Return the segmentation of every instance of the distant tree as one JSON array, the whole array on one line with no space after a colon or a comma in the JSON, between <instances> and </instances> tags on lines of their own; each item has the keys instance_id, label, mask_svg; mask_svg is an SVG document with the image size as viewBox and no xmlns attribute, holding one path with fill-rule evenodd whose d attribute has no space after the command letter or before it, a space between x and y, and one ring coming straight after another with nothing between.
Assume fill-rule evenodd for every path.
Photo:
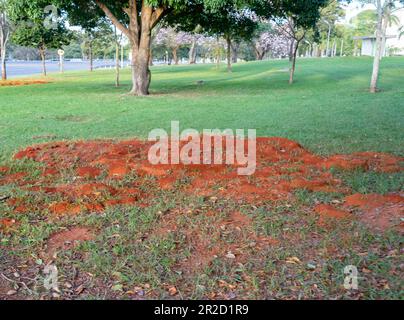
<instances>
[{"instance_id":1,"label":"distant tree","mask_svg":"<svg viewBox=\"0 0 404 320\"><path fill-rule=\"evenodd\" d=\"M360 36L364 36L373 35L375 32L377 25L377 12L374 10L369 9L371 10L366 10L362 11L350 20L350 23L355 26L356 35Z\"/></svg>"},{"instance_id":2,"label":"distant tree","mask_svg":"<svg viewBox=\"0 0 404 320\"><path fill-rule=\"evenodd\" d=\"M46 49L59 49L70 42L72 35L71 31L67 30L65 26L65 22L58 14L56 8L48 5L50 1L44 0L8 0L9 14L15 26L12 39L15 44L30 47L34 47L38 49L42 61L43 75L46 76Z\"/></svg>"},{"instance_id":3,"label":"distant tree","mask_svg":"<svg viewBox=\"0 0 404 320\"><path fill-rule=\"evenodd\" d=\"M108 56L115 51L115 47L116 39L115 33L110 23L105 20L100 20L97 24L87 28L83 30L82 39L82 49L86 57L89 62L89 67L90 71L93 71L93 63L94 57L100 57L100 56L104 59Z\"/></svg>"},{"instance_id":4,"label":"distant tree","mask_svg":"<svg viewBox=\"0 0 404 320\"><path fill-rule=\"evenodd\" d=\"M258 26L259 19L246 7L237 8L231 1L222 1L224 2L219 10L212 16L206 14L200 18L199 23L202 27L204 31L211 35L224 38L226 42L226 52L227 68L228 72L232 72L232 57L233 51L236 51L236 43L240 43L242 41L250 41L253 37L254 33Z\"/></svg>"},{"instance_id":5,"label":"distant tree","mask_svg":"<svg viewBox=\"0 0 404 320\"><path fill-rule=\"evenodd\" d=\"M325 56L332 56L335 54L334 45L331 45L331 39L334 38L334 42L338 34L337 22L346 15L341 5L341 1L333 0L329 0L326 6L320 9L320 18L316 25L316 29L318 32L318 39L321 43L325 43Z\"/></svg>"},{"instance_id":6,"label":"distant tree","mask_svg":"<svg viewBox=\"0 0 404 320\"><path fill-rule=\"evenodd\" d=\"M222 38L226 41L227 65L228 72L232 72L232 62L237 60L232 58L232 55L236 56L239 43L244 40L251 40L258 25L259 18L254 12L253 2L245 1L221 0L219 5L214 11L210 10L198 10L198 6L196 6L196 11L190 16L181 17L175 16L168 19L168 23L172 23L175 21L180 29L190 32L194 30L196 25L200 30L197 32L210 36Z\"/></svg>"},{"instance_id":7,"label":"distant tree","mask_svg":"<svg viewBox=\"0 0 404 320\"><path fill-rule=\"evenodd\" d=\"M37 49L33 48L25 47L14 44L12 43L14 42L10 41L10 45L7 51L8 53L9 51L9 57L12 57L13 59L29 61L33 60L37 60L41 58L40 57Z\"/></svg>"},{"instance_id":8,"label":"distant tree","mask_svg":"<svg viewBox=\"0 0 404 320\"><path fill-rule=\"evenodd\" d=\"M202 27L199 25L197 25L194 30L193 29L191 33L190 31L191 39L191 44L189 52L189 64L194 64L196 63L197 55L197 49L200 44L200 40L202 39L203 35L201 34L202 30Z\"/></svg>"},{"instance_id":9,"label":"distant tree","mask_svg":"<svg viewBox=\"0 0 404 320\"><path fill-rule=\"evenodd\" d=\"M179 64L178 51L182 46L189 45L192 43L193 39L191 34L182 31L178 31L173 27L168 27L164 28L161 28L157 34L154 42L158 45L162 45L166 47L171 51L174 63L177 65Z\"/></svg>"},{"instance_id":10,"label":"distant tree","mask_svg":"<svg viewBox=\"0 0 404 320\"><path fill-rule=\"evenodd\" d=\"M327 0L302 0L298 1L290 0L285 0L278 6L276 13L277 18L274 20L279 27L281 32L291 40L291 54L292 58L290 72L289 83L293 85L296 63L297 53L300 45L309 31L316 30L317 24L321 16L321 9L328 5L329 1Z\"/></svg>"},{"instance_id":11,"label":"distant tree","mask_svg":"<svg viewBox=\"0 0 404 320\"><path fill-rule=\"evenodd\" d=\"M84 54L81 45L83 37L81 31L74 31L73 34L71 41L69 45L64 47L65 55L66 58L81 59L79 58L84 59Z\"/></svg>"},{"instance_id":12,"label":"distant tree","mask_svg":"<svg viewBox=\"0 0 404 320\"><path fill-rule=\"evenodd\" d=\"M273 58L286 57L289 53L289 39L285 35L280 32L279 28L269 23L266 23L261 25L257 31L253 41L253 44L257 60L262 60L269 53Z\"/></svg>"},{"instance_id":13,"label":"distant tree","mask_svg":"<svg viewBox=\"0 0 404 320\"><path fill-rule=\"evenodd\" d=\"M11 30L11 26L10 22L8 18L7 8L7 4L6 0L0 0L0 46L1 68L1 76L2 80L6 80L7 78L6 62L7 48L8 43L10 38Z\"/></svg>"}]
</instances>

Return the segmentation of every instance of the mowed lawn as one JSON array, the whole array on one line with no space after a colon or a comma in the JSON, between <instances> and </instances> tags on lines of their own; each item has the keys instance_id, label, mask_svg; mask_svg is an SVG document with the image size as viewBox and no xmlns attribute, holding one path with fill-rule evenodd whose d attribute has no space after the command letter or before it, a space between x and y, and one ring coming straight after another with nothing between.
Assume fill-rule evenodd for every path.
<instances>
[{"instance_id":1,"label":"mowed lawn","mask_svg":"<svg viewBox=\"0 0 404 320\"><path fill-rule=\"evenodd\" d=\"M29 145L53 140L107 138L125 139L133 137L147 138L149 131L155 128L169 128L171 120L179 120L182 128L257 129L258 136L281 136L296 140L312 151L322 154L347 153L362 151L379 151L402 155L404 150L404 75L404 58L388 58L383 60L380 85L383 91L373 96L367 92L372 63L370 58L338 58L334 59L299 59L295 85L288 86L288 61L277 61L242 63L235 65L233 73L228 74L223 65L219 71L212 65L154 67L150 97L139 98L126 95L130 88L130 73L128 69L123 72L122 87L114 88L114 71L78 72L63 75L53 74L49 76L50 84L18 87L0 87L0 128L1 156L6 159L15 151ZM197 85L202 80L205 84Z\"/></svg>"},{"instance_id":2,"label":"mowed lawn","mask_svg":"<svg viewBox=\"0 0 404 320\"><path fill-rule=\"evenodd\" d=\"M113 70L49 75L50 84L0 88L0 299L380 299L402 299L402 211L404 178L400 158L381 156L382 162L388 170L383 171L366 164L351 170L324 166L325 157L312 157L298 146L280 139L268 139L266 159L255 176L231 178L229 166L219 173L212 167L162 170L141 161L145 148L137 141L129 145L98 142L49 144L36 153L39 161L11 159L13 153L30 145L51 141L108 138L117 139L146 138L151 129L160 128L170 129L170 121L179 120L183 129L257 129L258 136L280 136L295 140L314 153L326 155L364 151L388 152L400 156L404 155L404 58L386 58L382 62L381 92L373 95L367 92L372 64L371 58L299 59L295 85L288 85L288 61L241 63L234 66L234 73L227 74L224 64L219 70L212 65L153 67L152 96L140 98L126 95L130 88L130 71L125 69L121 88L115 88ZM346 266L356 266L359 273L359 287L351 289L344 287ZM58 267L57 288L45 288L47 265ZM304 162L317 158L318 166ZM98 150L110 150L99 158ZM369 163L379 160L372 153Z\"/></svg>"}]
</instances>

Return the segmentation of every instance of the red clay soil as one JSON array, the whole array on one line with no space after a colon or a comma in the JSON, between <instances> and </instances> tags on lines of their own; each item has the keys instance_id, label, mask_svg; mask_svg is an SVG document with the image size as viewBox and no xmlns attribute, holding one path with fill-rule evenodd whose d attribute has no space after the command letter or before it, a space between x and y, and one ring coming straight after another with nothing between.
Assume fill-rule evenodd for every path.
<instances>
[{"instance_id":1,"label":"red clay soil","mask_svg":"<svg viewBox=\"0 0 404 320\"><path fill-rule=\"evenodd\" d=\"M377 230L384 230L391 226L397 227L400 231L404 231L404 225L403 221L404 217L404 197L397 195L387 195L371 194L365 195L359 194L355 194L345 198L345 207L358 209L360 214L359 216L360 220Z\"/></svg>"},{"instance_id":2,"label":"red clay soil","mask_svg":"<svg viewBox=\"0 0 404 320\"><path fill-rule=\"evenodd\" d=\"M4 81L0 81L0 87L5 86L21 86L26 85L41 84L45 84L49 83L49 81L43 80L6 80Z\"/></svg>"},{"instance_id":3,"label":"red clay soil","mask_svg":"<svg viewBox=\"0 0 404 320\"><path fill-rule=\"evenodd\" d=\"M341 219L345 219L352 218L351 214L345 211L337 209L331 205L323 204L321 204L316 206L314 210L320 215L320 217L318 221L318 224L323 226L326 225L328 220L333 219L337 219L337 220Z\"/></svg>"},{"instance_id":4,"label":"red clay soil","mask_svg":"<svg viewBox=\"0 0 404 320\"><path fill-rule=\"evenodd\" d=\"M361 219L372 226L379 225L382 229L396 225L397 221L403 214L402 210L404 199L401 195L390 195L386 196L370 195L363 199L349 197L351 191L330 172L329 168L333 167L351 170L359 168L380 172L398 172L403 170L402 164L404 159L381 153L358 153L350 155L337 155L326 158L312 154L297 143L284 138L257 138L257 169L254 175L250 177L237 175L238 164L232 165L151 165L146 158L151 143L137 140L117 142L111 141L88 141L49 143L30 147L16 154L15 159L31 159L44 165L45 169L42 175L34 181L27 181L25 172L10 173L9 168L0 167L0 185L15 184L36 196L35 201L36 207L49 212L51 216L76 215L81 213L100 212L111 206L126 205L130 206L135 204L144 206L148 198L155 196L162 189L167 190L178 188L189 194L231 199L246 203L255 204L270 201L293 201L293 191L304 188L311 191L338 192L347 195L345 208L335 208L328 206L321 206L314 209L320 216L321 223L326 217L337 219L355 216L349 212L357 209L362 212ZM150 176L154 178L155 188L146 194L140 191L139 181ZM35 209L28 205L30 196L25 199L19 199L18 203L9 203L15 211L23 212ZM126 182L124 187L113 187L114 182L122 180L129 174L139 177L129 187ZM62 200L49 204L43 203L37 198L40 191ZM72 170L71 184L60 183L60 172L66 171L66 167ZM184 185L180 183L185 177L189 183Z\"/></svg>"},{"instance_id":5,"label":"red clay soil","mask_svg":"<svg viewBox=\"0 0 404 320\"><path fill-rule=\"evenodd\" d=\"M55 233L48 239L47 246L46 254L47 254L49 258L53 257L58 250L67 250L72 248L81 243L79 242L93 240L94 236L90 229L84 228L76 227L69 230L64 231Z\"/></svg>"},{"instance_id":6,"label":"red clay soil","mask_svg":"<svg viewBox=\"0 0 404 320\"><path fill-rule=\"evenodd\" d=\"M9 233L15 230L16 225L17 227L17 222L15 219L3 218L4 219L0 219L0 231L5 233Z\"/></svg>"}]
</instances>

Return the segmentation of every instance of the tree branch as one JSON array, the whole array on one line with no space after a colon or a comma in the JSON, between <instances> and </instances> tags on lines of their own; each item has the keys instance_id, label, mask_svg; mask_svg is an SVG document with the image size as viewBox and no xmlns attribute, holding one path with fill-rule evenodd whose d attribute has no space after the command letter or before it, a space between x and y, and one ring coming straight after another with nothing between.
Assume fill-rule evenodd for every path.
<instances>
[{"instance_id":1,"label":"tree branch","mask_svg":"<svg viewBox=\"0 0 404 320\"><path fill-rule=\"evenodd\" d=\"M98 0L95 0L95 2L98 6L105 14L117 28L129 38L131 38L130 32L129 32L128 28L117 19L117 18L109 9L105 4Z\"/></svg>"},{"instance_id":2,"label":"tree branch","mask_svg":"<svg viewBox=\"0 0 404 320\"><path fill-rule=\"evenodd\" d=\"M129 7L127 11L126 12L128 15L130 20L129 31L131 35L130 39L137 45L138 44L139 36L139 20L137 6L136 0L130 0L129 3Z\"/></svg>"},{"instance_id":3,"label":"tree branch","mask_svg":"<svg viewBox=\"0 0 404 320\"><path fill-rule=\"evenodd\" d=\"M165 7L157 7L153 12L151 20L151 28L153 29L161 20L166 14L168 11L169 10Z\"/></svg>"}]
</instances>

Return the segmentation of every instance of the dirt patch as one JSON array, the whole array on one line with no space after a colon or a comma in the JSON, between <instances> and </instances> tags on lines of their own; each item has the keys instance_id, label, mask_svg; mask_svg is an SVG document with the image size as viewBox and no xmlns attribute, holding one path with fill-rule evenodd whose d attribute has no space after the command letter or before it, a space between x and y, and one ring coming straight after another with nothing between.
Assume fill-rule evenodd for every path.
<instances>
[{"instance_id":1,"label":"dirt patch","mask_svg":"<svg viewBox=\"0 0 404 320\"><path fill-rule=\"evenodd\" d=\"M46 253L49 258L53 257L57 251L64 250L68 250L73 248L79 244L80 242L94 240L94 235L91 230L87 228L76 227L69 230L64 231L53 234L48 240L47 245Z\"/></svg>"},{"instance_id":2,"label":"dirt patch","mask_svg":"<svg viewBox=\"0 0 404 320\"><path fill-rule=\"evenodd\" d=\"M4 81L0 81L0 87L9 86L22 86L27 85L42 84L46 84L50 83L50 81L44 80L6 80Z\"/></svg>"},{"instance_id":3,"label":"dirt patch","mask_svg":"<svg viewBox=\"0 0 404 320\"><path fill-rule=\"evenodd\" d=\"M390 195L369 194L369 195L355 194L345 198L345 202L344 206L350 208L357 208L359 211L359 219L376 230L381 231L393 226L403 232L404 232L404 225L403 221L404 217L404 197L398 194Z\"/></svg>"},{"instance_id":4,"label":"dirt patch","mask_svg":"<svg viewBox=\"0 0 404 320\"><path fill-rule=\"evenodd\" d=\"M14 219L6 218L2 218L4 219L0 219L0 231L4 233L9 233L13 231L15 231L15 229L17 226L18 222Z\"/></svg>"},{"instance_id":5,"label":"dirt patch","mask_svg":"<svg viewBox=\"0 0 404 320\"><path fill-rule=\"evenodd\" d=\"M94 178L98 177L102 172L101 169L93 167L81 167L76 170L77 175L81 177Z\"/></svg>"},{"instance_id":6,"label":"dirt patch","mask_svg":"<svg viewBox=\"0 0 404 320\"><path fill-rule=\"evenodd\" d=\"M30 200L35 195L35 205L53 215L75 215L83 213L101 212L108 208L116 206L147 206L148 199L158 195L161 190L171 190L178 189L187 194L236 200L241 203L256 204L278 201L294 201L294 190L305 189L315 192L337 192L349 196L352 191L328 170L333 167L349 170L360 168L364 170L380 172L398 172L403 170L402 164L404 159L387 154L366 152L349 155L337 155L329 157L321 157L311 153L296 142L283 138L257 138L257 168L254 176L239 176L236 171L241 165L237 163L230 165L151 165L148 160L148 152L152 143L138 140L116 142L108 140L68 142L56 142L30 147L17 153L15 159L31 159L45 165L44 173L34 181L28 181L27 174L23 172L10 174L7 168L1 168L0 185L15 184L32 193L22 200ZM320 216L320 223L327 217L335 218L352 217L349 213L350 208L335 208L322 206L315 209ZM402 216L402 197L392 196L382 197L377 200L390 206L388 211L394 206L394 217ZM63 183L58 173L70 167L74 175L62 179L74 181L69 184ZM42 202L40 195L41 191L58 199L52 204ZM378 219L372 220L371 224L381 223L382 229L392 225ZM353 198L346 198L347 205L356 205ZM140 190L147 184L150 190L146 193ZM225 159L227 145L222 151L222 158ZM200 157L202 161L204 155L201 147ZM364 201L375 201L375 196ZM363 206L359 203L360 210L364 210ZM233 223L240 223L236 218ZM371 220L361 219L367 223ZM373 213L376 208L372 207Z\"/></svg>"},{"instance_id":7,"label":"dirt patch","mask_svg":"<svg viewBox=\"0 0 404 320\"><path fill-rule=\"evenodd\" d=\"M323 226L327 224L327 222L331 219L336 220L352 218L352 215L348 212L334 208L333 206L325 204L321 204L316 206L314 210L320 215L320 219L318 221L319 225Z\"/></svg>"}]
</instances>

